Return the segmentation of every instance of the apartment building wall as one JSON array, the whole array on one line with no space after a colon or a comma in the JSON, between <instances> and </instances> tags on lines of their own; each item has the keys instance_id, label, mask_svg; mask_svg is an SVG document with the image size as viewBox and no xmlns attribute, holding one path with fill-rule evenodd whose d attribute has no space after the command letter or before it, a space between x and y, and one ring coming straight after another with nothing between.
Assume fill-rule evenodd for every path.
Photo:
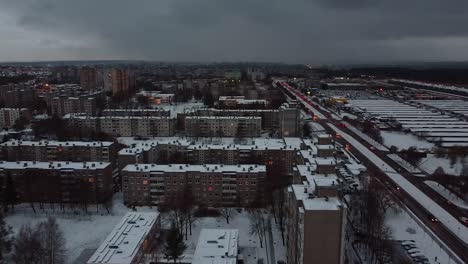
<instances>
[{"instance_id":1,"label":"apartment building wall","mask_svg":"<svg viewBox=\"0 0 468 264\"><path fill-rule=\"evenodd\" d=\"M1 108L0 111L0 128L11 128L19 118L24 117L29 120L31 116L29 110L25 108Z\"/></svg>"},{"instance_id":2,"label":"apartment building wall","mask_svg":"<svg viewBox=\"0 0 468 264\"><path fill-rule=\"evenodd\" d=\"M282 106L279 110L279 116L280 134L284 137L292 137L299 136L301 132L300 127L300 112L298 108L291 108Z\"/></svg>"},{"instance_id":3,"label":"apartment building wall","mask_svg":"<svg viewBox=\"0 0 468 264\"><path fill-rule=\"evenodd\" d=\"M175 132L175 119L164 117L154 117L150 116L146 117L139 117L131 116L127 117L123 116L105 116L101 117L85 116L77 116L72 115L65 117L66 125L70 128L86 133L91 131L96 132L103 132L115 136L173 136Z\"/></svg>"},{"instance_id":4,"label":"apartment building wall","mask_svg":"<svg viewBox=\"0 0 468 264\"><path fill-rule=\"evenodd\" d=\"M309 198L309 193L306 193L309 186L300 186L299 191L293 192L289 191L287 194L287 214L288 218L287 223L287 263L296 264L316 263L331 264L340 264L344 263L344 228L346 225L346 217L347 209L339 204L333 209L324 209L323 205L316 208L307 208L304 204L304 200L309 199L319 199L328 201L329 197L313 197ZM301 189L304 189L304 194L300 194ZM335 203L337 198L333 196Z\"/></svg>"},{"instance_id":5,"label":"apartment building wall","mask_svg":"<svg viewBox=\"0 0 468 264\"><path fill-rule=\"evenodd\" d=\"M115 162L117 158L118 145L112 142L91 142L69 141L62 142L54 141L22 141L12 140L7 142L0 144L2 159L8 161L24 160L27 161L71 161L75 162L86 161L92 161Z\"/></svg>"},{"instance_id":6,"label":"apartment building wall","mask_svg":"<svg viewBox=\"0 0 468 264\"><path fill-rule=\"evenodd\" d=\"M148 164L140 164L138 165L129 165L122 170L122 175L124 198L124 203L128 204L145 205L156 205L171 200L180 198L182 192L186 191L187 187L191 189L195 200L207 206L245 206L252 202L260 192L259 189L263 186L266 175L265 167L260 165L199 165L177 164L162 165Z\"/></svg>"},{"instance_id":7,"label":"apartment building wall","mask_svg":"<svg viewBox=\"0 0 468 264\"><path fill-rule=\"evenodd\" d=\"M212 136L237 137L256 137L260 135L261 127L261 117L238 117L204 116L189 116L185 118L185 131L187 136L199 136L203 137Z\"/></svg>"},{"instance_id":8,"label":"apartment building wall","mask_svg":"<svg viewBox=\"0 0 468 264\"><path fill-rule=\"evenodd\" d=\"M275 129L279 127L279 110L269 109L261 109L257 110L253 109L199 109L193 113L193 115L206 116L246 116L244 117L251 116L257 116L261 118L262 129L266 130L271 129Z\"/></svg>"},{"instance_id":9,"label":"apartment building wall","mask_svg":"<svg viewBox=\"0 0 468 264\"><path fill-rule=\"evenodd\" d=\"M4 189L8 176L12 179L20 202L67 203L75 203L85 201L89 203L93 203L106 201L112 197L112 167L110 163L96 163L92 162L88 163L64 162L44 162L26 161L8 162L2 161L0 164L0 183L4 186L0 186L0 189Z\"/></svg>"},{"instance_id":10,"label":"apartment building wall","mask_svg":"<svg viewBox=\"0 0 468 264\"><path fill-rule=\"evenodd\" d=\"M95 68L85 66L80 69L80 86L84 89L88 89L86 90L92 89L96 89L97 87L97 72Z\"/></svg>"},{"instance_id":11,"label":"apartment building wall","mask_svg":"<svg viewBox=\"0 0 468 264\"><path fill-rule=\"evenodd\" d=\"M0 86L0 97L5 107L12 108L17 108L28 107L32 104L35 99L36 91L34 87L21 84L10 84L8 85L4 85Z\"/></svg>"}]
</instances>

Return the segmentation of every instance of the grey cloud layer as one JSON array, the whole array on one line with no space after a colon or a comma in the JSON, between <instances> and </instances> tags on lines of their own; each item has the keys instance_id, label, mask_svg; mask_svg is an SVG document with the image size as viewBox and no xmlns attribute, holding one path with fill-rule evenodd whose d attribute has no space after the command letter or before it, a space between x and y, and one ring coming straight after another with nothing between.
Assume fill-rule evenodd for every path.
<instances>
[{"instance_id":1,"label":"grey cloud layer","mask_svg":"<svg viewBox=\"0 0 468 264\"><path fill-rule=\"evenodd\" d=\"M49 38L34 42L30 49L48 48L47 55L54 54L54 46L58 55L69 54L77 59L112 58L171 60L253 60L299 62L350 62L396 60L421 60L468 59L468 1L460 0L298 0L241 0L233 1L211 0L139 0L130 1L116 0L0 0L0 8L15 17L14 23L17 28L29 32L42 33ZM4 48L0 42L0 52L6 52ZM55 41L60 44L51 45ZM465 41L466 45L459 45Z\"/></svg>"}]
</instances>

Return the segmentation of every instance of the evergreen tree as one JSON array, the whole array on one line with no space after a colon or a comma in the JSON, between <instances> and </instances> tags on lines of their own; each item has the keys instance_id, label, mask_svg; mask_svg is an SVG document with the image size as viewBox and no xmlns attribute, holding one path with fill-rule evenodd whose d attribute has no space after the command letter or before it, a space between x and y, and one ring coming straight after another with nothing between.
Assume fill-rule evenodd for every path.
<instances>
[{"instance_id":1,"label":"evergreen tree","mask_svg":"<svg viewBox=\"0 0 468 264\"><path fill-rule=\"evenodd\" d=\"M4 220L4 218L2 213L0 210L0 263L3 263L4 255L4 254L9 252L11 249L12 243L12 239L11 235L12 235L11 227L8 226Z\"/></svg>"},{"instance_id":2,"label":"evergreen tree","mask_svg":"<svg viewBox=\"0 0 468 264\"><path fill-rule=\"evenodd\" d=\"M173 223L170 230L166 240L165 251L165 258L169 260L173 260L175 264L179 258L180 259L183 258L183 254L185 251L187 247L184 242L183 240L183 236L182 235L176 226L175 223Z\"/></svg>"}]
</instances>

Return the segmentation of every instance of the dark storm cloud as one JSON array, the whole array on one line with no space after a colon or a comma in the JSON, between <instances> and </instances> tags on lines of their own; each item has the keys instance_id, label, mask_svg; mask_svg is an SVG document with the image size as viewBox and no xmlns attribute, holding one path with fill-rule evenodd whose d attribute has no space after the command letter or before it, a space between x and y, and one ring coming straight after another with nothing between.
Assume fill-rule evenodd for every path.
<instances>
[{"instance_id":1,"label":"dark storm cloud","mask_svg":"<svg viewBox=\"0 0 468 264\"><path fill-rule=\"evenodd\" d=\"M113 0L18 0L12 1L0 0L0 9L12 16L16 29L47 36L31 45L30 49L48 48L48 54L54 54L53 46L57 49L57 56L68 54L79 59L114 58L170 60L252 60L302 62L336 62L400 60L468 59L468 47L460 44L468 39L468 1L460 0L353 0L239 0L235 1L205 0L137 0L133 1ZM0 51L6 52L5 48L0 42ZM51 45L55 40L59 44Z\"/></svg>"}]
</instances>

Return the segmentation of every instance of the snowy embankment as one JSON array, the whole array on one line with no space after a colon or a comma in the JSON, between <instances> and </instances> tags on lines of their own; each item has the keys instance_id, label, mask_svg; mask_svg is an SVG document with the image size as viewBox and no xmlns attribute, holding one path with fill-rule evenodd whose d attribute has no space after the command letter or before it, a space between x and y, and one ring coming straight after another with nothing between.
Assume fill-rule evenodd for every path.
<instances>
[{"instance_id":1,"label":"snowy embankment","mask_svg":"<svg viewBox=\"0 0 468 264\"><path fill-rule=\"evenodd\" d=\"M454 217L420 190L398 173L381 159L351 136L343 132L332 124L328 124L332 129L341 134L342 138L344 139L365 156L393 181L396 184L429 212L433 215L449 230L462 241L467 242L468 240L468 229Z\"/></svg>"},{"instance_id":2,"label":"snowy embankment","mask_svg":"<svg viewBox=\"0 0 468 264\"><path fill-rule=\"evenodd\" d=\"M468 203L458 196L447 189L442 185L434 181L425 181L426 186L427 185L442 196L455 205L463 209L468 209Z\"/></svg>"},{"instance_id":3,"label":"snowy embankment","mask_svg":"<svg viewBox=\"0 0 468 264\"><path fill-rule=\"evenodd\" d=\"M406 134L401 132L393 131L381 131L381 135L383 139L384 143L387 147L391 147L392 145L397 147L400 149L408 149L408 148L413 146L419 149L430 149L434 147L434 144L424 140L419 139L418 137L412 134Z\"/></svg>"},{"instance_id":4,"label":"snowy embankment","mask_svg":"<svg viewBox=\"0 0 468 264\"><path fill-rule=\"evenodd\" d=\"M414 240L414 244L421 253L429 259L430 263L462 263L462 261L452 255L454 253L447 252L445 244L440 244L441 242L436 240L434 234L429 230L426 229L422 223L415 219L415 217L412 213L407 211L409 209L405 208L397 213L392 210L387 211L385 223L388 225L392 232L392 238L395 240Z\"/></svg>"},{"instance_id":5,"label":"snowy embankment","mask_svg":"<svg viewBox=\"0 0 468 264\"><path fill-rule=\"evenodd\" d=\"M360 137L362 139L370 144L377 149L383 151L389 151L389 149L384 146L373 139L358 129L347 122L343 122L347 127L349 129L354 133Z\"/></svg>"},{"instance_id":6,"label":"snowy embankment","mask_svg":"<svg viewBox=\"0 0 468 264\"><path fill-rule=\"evenodd\" d=\"M398 154L388 154L387 156L393 160L408 171L413 174L417 174L417 176L426 176L420 169L414 166L400 157Z\"/></svg>"}]
</instances>

